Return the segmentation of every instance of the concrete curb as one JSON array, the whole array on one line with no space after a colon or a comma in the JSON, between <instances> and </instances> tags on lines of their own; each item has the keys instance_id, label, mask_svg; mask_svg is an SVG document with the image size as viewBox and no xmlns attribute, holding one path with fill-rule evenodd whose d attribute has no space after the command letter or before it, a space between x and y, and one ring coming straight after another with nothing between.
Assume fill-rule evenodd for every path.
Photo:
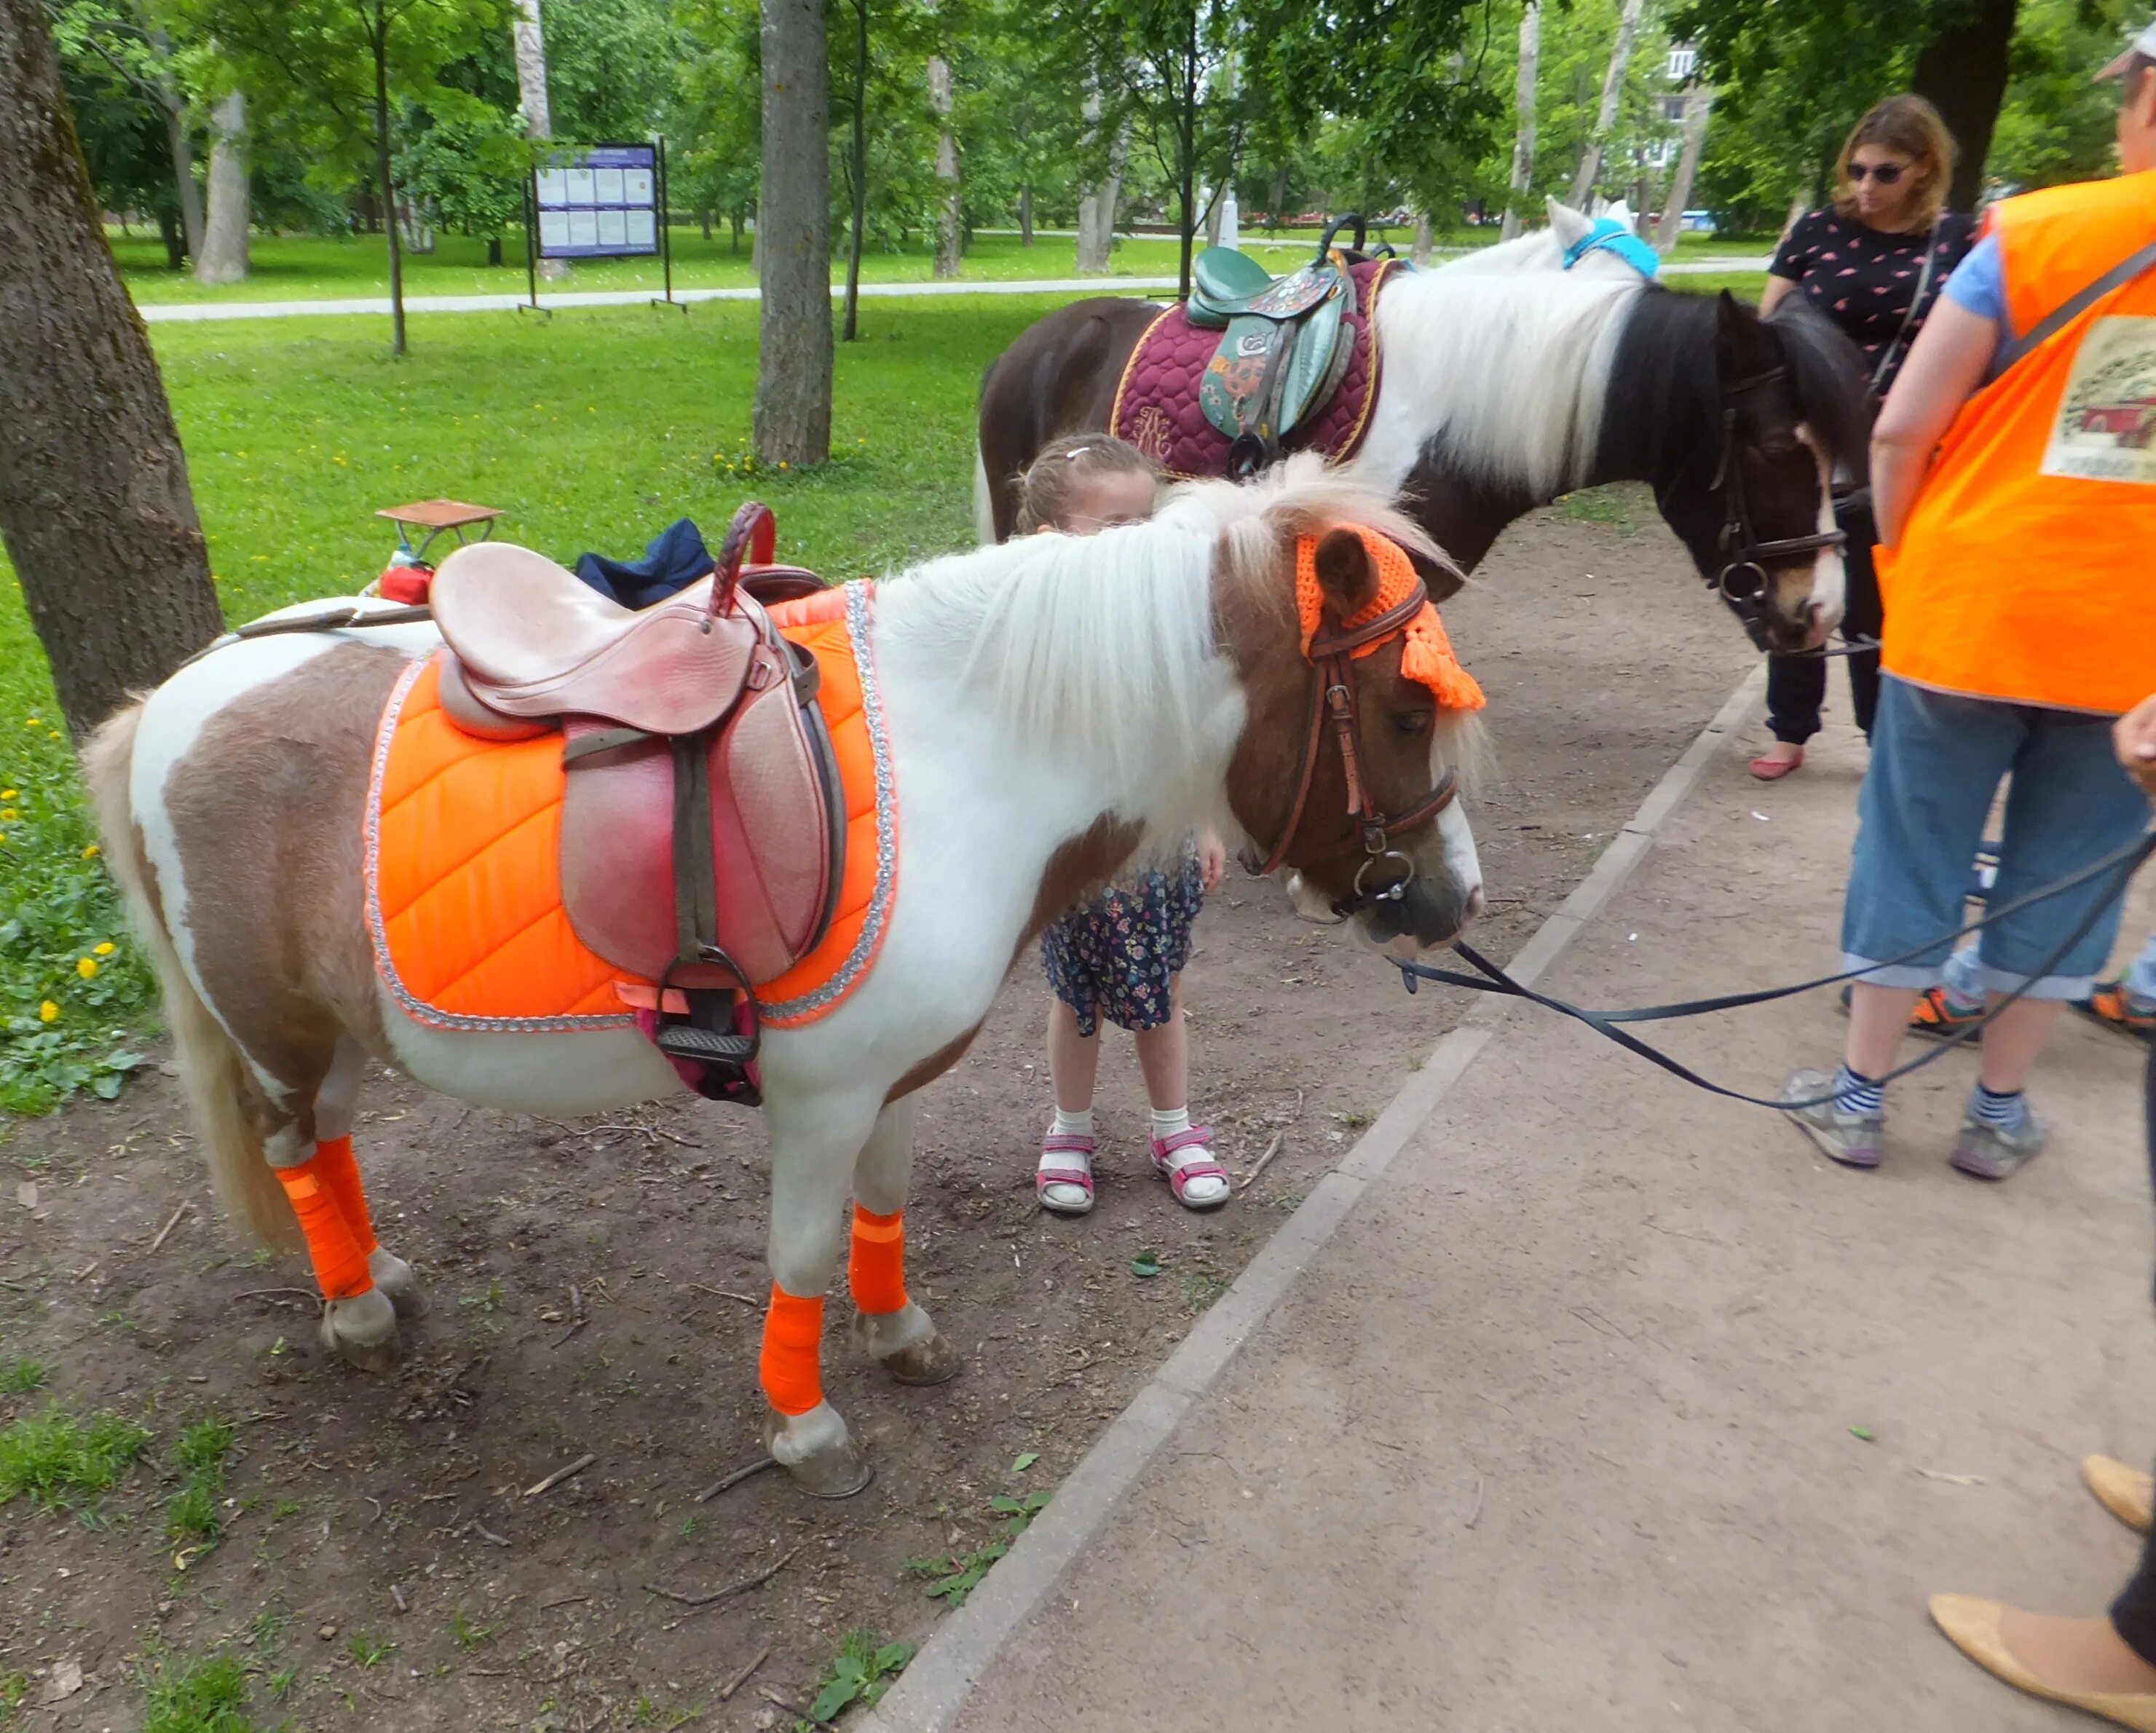
<instances>
[{"instance_id":1,"label":"concrete curb","mask_svg":"<svg viewBox=\"0 0 2156 1733\"><path fill-rule=\"evenodd\" d=\"M1189 1409L1286 1296L1295 1280L1491 1039L1497 1018L1514 1013L1500 1001L1486 998L1440 1041L1334 1171L1318 1183L1057 1489L1054 1500L965 1602L937 1627L897 1685L858 1725L861 1733L946 1733L999 1651L1055 1587ZM1692 792L1714 754L1761 706L1765 682L1764 662L1752 669L1618 833L1585 878L1514 956L1508 971L1525 985L1545 973L1589 921L1602 910L1647 853L1656 831Z\"/></svg>"}]
</instances>

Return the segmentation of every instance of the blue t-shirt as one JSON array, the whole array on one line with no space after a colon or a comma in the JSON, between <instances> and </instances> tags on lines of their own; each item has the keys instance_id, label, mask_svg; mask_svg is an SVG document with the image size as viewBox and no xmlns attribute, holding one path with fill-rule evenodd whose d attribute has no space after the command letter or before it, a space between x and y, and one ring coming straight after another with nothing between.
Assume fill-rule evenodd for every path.
<instances>
[{"instance_id":1,"label":"blue t-shirt","mask_svg":"<svg viewBox=\"0 0 2156 1733\"><path fill-rule=\"evenodd\" d=\"M1984 235L1952 273L1943 288L1943 295L1965 310L1992 321L1999 333L1994 351L2012 341L2015 335L2007 298L2002 252L1996 233Z\"/></svg>"}]
</instances>

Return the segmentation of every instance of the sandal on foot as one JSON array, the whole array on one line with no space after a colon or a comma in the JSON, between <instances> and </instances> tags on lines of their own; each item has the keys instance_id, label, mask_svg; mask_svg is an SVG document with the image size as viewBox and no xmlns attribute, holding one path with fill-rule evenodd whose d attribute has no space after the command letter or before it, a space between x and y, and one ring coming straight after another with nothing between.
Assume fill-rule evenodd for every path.
<instances>
[{"instance_id":1,"label":"sandal on foot","mask_svg":"<svg viewBox=\"0 0 2156 1733\"><path fill-rule=\"evenodd\" d=\"M2156 1013L2137 1009L2122 980L2097 983L2088 999L2072 1002L2074 1009L2102 1026L2145 1042L2156 1036Z\"/></svg>"},{"instance_id":2,"label":"sandal on foot","mask_svg":"<svg viewBox=\"0 0 2156 1733\"><path fill-rule=\"evenodd\" d=\"M1225 1202L1232 1192L1227 1170L1204 1156L1183 1161L1177 1159L1178 1152L1188 1149L1210 1152L1214 1136L1209 1126L1194 1126L1165 1138L1151 1138L1152 1157L1156 1171L1168 1181L1176 1201L1194 1211L1211 1210ZM1207 1186L1196 1196L1190 1195L1193 1182L1218 1181L1218 1190Z\"/></svg>"},{"instance_id":3,"label":"sandal on foot","mask_svg":"<svg viewBox=\"0 0 2156 1733\"><path fill-rule=\"evenodd\" d=\"M1094 1183L1089 1166L1097 1144L1091 1136L1051 1133L1042 1140L1041 1161L1035 1175L1036 1198L1044 1208L1060 1215L1083 1216L1094 1207ZM1062 1196L1051 1195L1055 1187L1062 1189ZM1081 1195L1072 1198L1072 1191Z\"/></svg>"}]
</instances>

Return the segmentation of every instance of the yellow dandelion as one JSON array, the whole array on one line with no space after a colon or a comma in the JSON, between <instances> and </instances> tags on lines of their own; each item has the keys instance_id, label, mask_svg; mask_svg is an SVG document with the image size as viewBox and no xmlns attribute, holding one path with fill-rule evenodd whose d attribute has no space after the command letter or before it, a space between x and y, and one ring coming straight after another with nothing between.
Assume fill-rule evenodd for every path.
<instances>
[{"instance_id":1,"label":"yellow dandelion","mask_svg":"<svg viewBox=\"0 0 2156 1733\"><path fill-rule=\"evenodd\" d=\"M101 852L100 845L94 843L85 846L81 858L87 859L97 858Z\"/></svg>"},{"instance_id":2,"label":"yellow dandelion","mask_svg":"<svg viewBox=\"0 0 2156 1733\"><path fill-rule=\"evenodd\" d=\"M112 941L102 941L93 947L93 954L100 957L111 956L115 952L116 946Z\"/></svg>"},{"instance_id":3,"label":"yellow dandelion","mask_svg":"<svg viewBox=\"0 0 2156 1733\"><path fill-rule=\"evenodd\" d=\"M780 460L778 466L783 471L789 468L789 464L788 460Z\"/></svg>"},{"instance_id":4,"label":"yellow dandelion","mask_svg":"<svg viewBox=\"0 0 2156 1733\"><path fill-rule=\"evenodd\" d=\"M54 1002L49 999L41 1002L38 1010L39 1021L49 1023L57 1019L59 1015L59 1007Z\"/></svg>"},{"instance_id":5,"label":"yellow dandelion","mask_svg":"<svg viewBox=\"0 0 2156 1733\"><path fill-rule=\"evenodd\" d=\"M99 964L94 957L85 956L77 959L76 972L80 977L85 980L94 978L99 972Z\"/></svg>"},{"instance_id":6,"label":"yellow dandelion","mask_svg":"<svg viewBox=\"0 0 2156 1733\"><path fill-rule=\"evenodd\" d=\"M42 726L41 718L34 714L25 718L25 726L30 727L35 727Z\"/></svg>"},{"instance_id":7,"label":"yellow dandelion","mask_svg":"<svg viewBox=\"0 0 2156 1733\"><path fill-rule=\"evenodd\" d=\"M6 833L0 833L0 844L5 844L8 839Z\"/></svg>"},{"instance_id":8,"label":"yellow dandelion","mask_svg":"<svg viewBox=\"0 0 2156 1733\"><path fill-rule=\"evenodd\" d=\"M18 797L18 791L12 788L0 789L0 802L14 802Z\"/></svg>"}]
</instances>

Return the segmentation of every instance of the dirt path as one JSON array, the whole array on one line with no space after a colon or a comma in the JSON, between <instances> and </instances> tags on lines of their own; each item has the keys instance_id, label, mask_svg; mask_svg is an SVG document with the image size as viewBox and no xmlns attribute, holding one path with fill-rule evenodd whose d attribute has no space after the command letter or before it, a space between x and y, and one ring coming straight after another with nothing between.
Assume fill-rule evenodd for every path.
<instances>
[{"instance_id":1,"label":"dirt path","mask_svg":"<svg viewBox=\"0 0 2156 1733\"><path fill-rule=\"evenodd\" d=\"M1100 1206L1083 1223L1047 1220L1033 1206L1029 1175L1047 1094L1038 1043L1046 996L1031 961L1020 964L973 1055L927 1095L911 1224L913 1284L968 1361L963 1378L936 1392L901 1392L834 1341L828 1389L875 1458L878 1480L854 1501L819 1505L767 1474L698 1504L696 1494L757 1454L754 1364L762 1274L762 1136L752 1117L685 1106L569 1127L469 1111L388 1079L370 1084L359 1139L385 1240L420 1267L435 1308L398 1376L374 1382L322 1359L294 1274L234 1254L208 1202L168 1078L12 1134L0 1213L0 1370L23 1356L54 1364L54 1392L80 1411L110 1406L143 1417L157 1442L96 1524L0 1506L0 1679L25 1674L29 1703L84 1679L25 1726L126 1730L141 1725L141 1664L228 1651L254 1673L258 1720L317 1727L558 1729L788 1726L813 1696L844 1632L917 1640L940 1609L908 1560L976 1553L1003 1532L991 1501L1049 1489L1445 1028L1430 997L1411 1002L1353 941L1294 923L1272 890L1233 876L1203 917L1190 972L1196 1113L1220 1130L1225 1164L1245 1172L1277 1135L1281 1148L1253 1192L1212 1218L1183 1216L1143 1168L1143 1100L1126 1043L1113 1042L1104 1070ZM1473 813L1493 906L1481 936L1502 956L1552 910L1748 664L1741 635L1710 610L1672 542L1623 500L1523 525L1447 616L1456 643L1490 691L1499 773ZM220 1546L190 1554L166 1536L180 1428L210 1413L238 1422ZM767 1583L696 1609L646 1592L706 1592L778 1565ZM536 1497L522 1490L588 1454L590 1466ZM0 1421L37 1410L44 1397L0 1397ZM718 1690L767 1648L767 1658L726 1703ZM1163 1269L1147 1281L1131 1266L1150 1250Z\"/></svg>"}]
</instances>

